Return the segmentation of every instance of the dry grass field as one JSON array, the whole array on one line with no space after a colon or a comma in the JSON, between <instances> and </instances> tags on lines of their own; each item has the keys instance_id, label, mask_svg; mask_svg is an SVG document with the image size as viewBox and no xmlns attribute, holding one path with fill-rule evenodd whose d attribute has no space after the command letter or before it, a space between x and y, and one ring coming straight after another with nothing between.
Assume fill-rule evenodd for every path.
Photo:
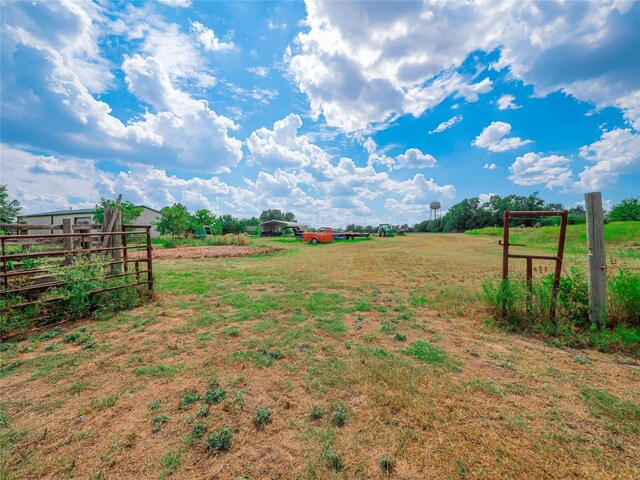
<instances>
[{"instance_id":1,"label":"dry grass field","mask_svg":"<svg viewBox=\"0 0 640 480\"><path fill-rule=\"evenodd\" d=\"M157 299L133 310L63 325L2 346L0 366L0 478L101 478L249 479L374 478L420 479L571 478L640 478L640 363L637 356L554 347L541 339L503 332L487 321L480 297L482 281L499 276L502 255L495 238L464 235L418 235L313 246L259 238L254 244L285 249L282 253L241 258L156 261ZM570 254L566 263L584 265L584 255ZM621 261L639 265L636 257L624 257Z\"/></svg>"}]
</instances>

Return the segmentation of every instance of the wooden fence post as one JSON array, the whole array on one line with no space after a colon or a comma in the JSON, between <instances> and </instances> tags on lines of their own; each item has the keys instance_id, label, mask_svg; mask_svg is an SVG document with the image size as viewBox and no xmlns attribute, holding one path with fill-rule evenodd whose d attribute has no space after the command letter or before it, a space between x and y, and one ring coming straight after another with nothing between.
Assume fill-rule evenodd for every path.
<instances>
[{"instance_id":1,"label":"wooden fence post","mask_svg":"<svg viewBox=\"0 0 640 480\"><path fill-rule=\"evenodd\" d=\"M112 255L113 261L117 262L121 262L122 260L121 239L120 235L112 235L111 238L111 247L118 247L118 249L112 251ZM113 231L116 232L122 232L121 217L121 213L120 208L114 212L116 219ZM114 273L121 273L122 269L122 263L117 263L113 265L114 268L112 269Z\"/></svg>"},{"instance_id":2,"label":"wooden fence post","mask_svg":"<svg viewBox=\"0 0 640 480\"><path fill-rule=\"evenodd\" d=\"M62 228L63 226L63 233L68 234L74 233L73 232L71 223L71 219L63 219ZM63 242L63 249L68 251L73 250L73 237L64 237ZM72 262L73 255L69 253L65 255L65 264L70 265Z\"/></svg>"},{"instance_id":3,"label":"wooden fence post","mask_svg":"<svg viewBox=\"0 0 640 480\"><path fill-rule=\"evenodd\" d=\"M607 287L605 246L604 237L604 218L602 204L602 197L600 192L585 193L586 226L587 230L588 262L589 290L589 309L590 321L599 328L605 325L606 319L606 291Z\"/></svg>"}]
</instances>

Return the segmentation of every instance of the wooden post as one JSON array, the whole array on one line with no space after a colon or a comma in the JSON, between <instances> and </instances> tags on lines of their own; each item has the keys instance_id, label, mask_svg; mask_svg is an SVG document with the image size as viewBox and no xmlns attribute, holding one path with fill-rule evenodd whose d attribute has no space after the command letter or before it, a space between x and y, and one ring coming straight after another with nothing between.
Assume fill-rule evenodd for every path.
<instances>
[{"instance_id":1,"label":"wooden post","mask_svg":"<svg viewBox=\"0 0 640 480\"><path fill-rule=\"evenodd\" d=\"M114 212L116 219L114 226L114 232L118 232L122 231L121 220L121 213L119 209ZM122 262L122 252L121 248L116 250L112 250L112 257L113 261L118 262ZM112 235L111 238L111 247L121 247L121 235ZM112 266L115 267L111 270L115 273L121 273L122 269L121 263L117 263Z\"/></svg>"},{"instance_id":2,"label":"wooden post","mask_svg":"<svg viewBox=\"0 0 640 480\"><path fill-rule=\"evenodd\" d=\"M602 204L602 197L600 192L594 192L585 194L586 226L587 230L589 293L589 301L590 319L591 323L599 328L605 325L606 319L606 290L607 286L606 271L606 261L604 235L604 218Z\"/></svg>"},{"instance_id":3,"label":"wooden post","mask_svg":"<svg viewBox=\"0 0 640 480\"><path fill-rule=\"evenodd\" d=\"M507 279L509 272L508 273L509 255L509 243L508 245L509 234L510 212L505 210L504 214L503 243L503 272L502 276L503 280Z\"/></svg>"},{"instance_id":4,"label":"wooden post","mask_svg":"<svg viewBox=\"0 0 640 480\"><path fill-rule=\"evenodd\" d=\"M63 233L68 234L73 233L71 222L71 219L63 219L62 228L63 226ZM64 237L63 242L63 249L68 251L73 250L73 237ZM66 254L64 263L67 265L71 264L72 260L72 254Z\"/></svg>"},{"instance_id":5,"label":"wooden post","mask_svg":"<svg viewBox=\"0 0 640 480\"><path fill-rule=\"evenodd\" d=\"M146 227L146 243L147 265L147 279L148 289L153 292L153 282L154 284L153 275L152 250L151 238L150 227Z\"/></svg>"},{"instance_id":6,"label":"wooden post","mask_svg":"<svg viewBox=\"0 0 640 480\"><path fill-rule=\"evenodd\" d=\"M102 230L106 232L112 232L117 218L116 212L119 212L120 203L123 195L119 194L115 203L114 209L112 210L112 214L110 219L107 224L106 219L107 208L105 208L105 221L103 222L103 226ZM102 243L102 248L107 248L108 246L110 236L104 236ZM108 226L105 230L105 223Z\"/></svg>"}]
</instances>

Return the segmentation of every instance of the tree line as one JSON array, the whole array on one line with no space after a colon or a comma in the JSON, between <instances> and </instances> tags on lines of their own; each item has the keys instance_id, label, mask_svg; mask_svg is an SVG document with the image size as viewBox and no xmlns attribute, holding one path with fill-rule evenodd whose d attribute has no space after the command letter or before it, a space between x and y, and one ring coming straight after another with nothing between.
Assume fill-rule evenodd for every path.
<instances>
[{"instance_id":1,"label":"tree line","mask_svg":"<svg viewBox=\"0 0 640 480\"><path fill-rule=\"evenodd\" d=\"M186 207L179 202L171 206L163 207L160 211L160 220L155 223L161 235L183 236L189 233L193 233L198 226L209 226L213 235L236 234L245 233L248 227L256 227L262 222L270 220L296 221L295 216L292 212L284 212L278 209L271 209L263 211L259 218L253 217L240 219L228 214L217 216L207 209L200 209L191 214Z\"/></svg>"},{"instance_id":2,"label":"tree line","mask_svg":"<svg viewBox=\"0 0 640 480\"><path fill-rule=\"evenodd\" d=\"M488 201L483 202L477 197L467 198L452 206L443 217L433 220L425 220L414 225L412 230L418 232L462 232L474 229L502 226L504 211L536 211L545 210L558 211L566 209L561 203L546 202L540 197L538 191L528 196L511 195L504 197L497 195L491 196ZM623 200L606 213L606 221L640 221L640 197ZM513 219L513 225L533 226L537 224L542 226L553 225L559 225L560 217L538 217L529 219ZM568 224L574 224L586 223L585 210L581 205L568 210Z\"/></svg>"}]
</instances>

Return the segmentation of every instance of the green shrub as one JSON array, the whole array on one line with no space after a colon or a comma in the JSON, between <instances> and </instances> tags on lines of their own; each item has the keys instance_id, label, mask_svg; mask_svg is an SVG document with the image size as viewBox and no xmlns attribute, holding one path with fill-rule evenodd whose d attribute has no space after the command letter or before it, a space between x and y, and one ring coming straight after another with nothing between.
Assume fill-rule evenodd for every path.
<instances>
[{"instance_id":1,"label":"green shrub","mask_svg":"<svg viewBox=\"0 0 640 480\"><path fill-rule=\"evenodd\" d=\"M231 448L232 444L233 429L228 426L223 426L210 435L207 440L207 448L211 451L217 452L222 451L226 451Z\"/></svg>"},{"instance_id":2,"label":"green shrub","mask_svg":"<svg viewBox=\"0 0 640 480\"><path fill-rule=\"evenodd\" d=\"M614 206L608 214L607 217L610 221L640 221L640 197L624 199L618 204Z\"/></svg>"}]
</instances>

